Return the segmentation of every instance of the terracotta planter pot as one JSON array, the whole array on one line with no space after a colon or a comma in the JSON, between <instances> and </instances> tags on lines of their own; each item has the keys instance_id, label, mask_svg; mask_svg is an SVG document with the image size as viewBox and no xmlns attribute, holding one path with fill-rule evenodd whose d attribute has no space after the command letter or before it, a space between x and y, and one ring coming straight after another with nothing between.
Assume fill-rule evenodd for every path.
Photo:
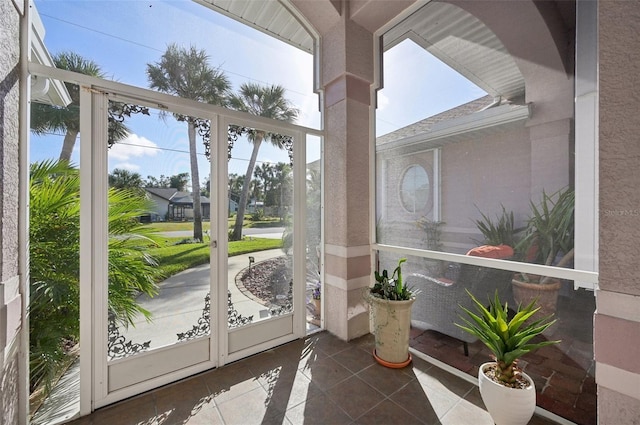
<instances>
[{"instance_id":1,"label":"terracotta planter pot","mask_svg":"<svg viewBox=\"0 0 640 425\"><path fill-rule=\"evenodd\" d=\"M372 329L375 336L375 351L374 356L379 363L389 367L403 367L410 363L409 348L409 344L411 317L411 307L415 299L404 301L396 301L384 300L376 297L370 296L371 306L370 312Z\"/></svg>"},{"instance_id":2,"label":"terracotta planter pot","mask_svg":"<svg viewBox=\"0 0 640 425\"><path fill-rule=\"evenodd\" d=\"M549 283L541 284L534 282L524 282L513 278L512 283L514 300L518 303L526 305L537 298L537 304L541 310L536 314L538 318L548 316L555 313L557 304L558 296L561 285L560 281L556 279L551 279Z\"/></svg>"},{"instance_id":3,"label":"terracotta planter pot","mask_svg":"<svg viewBox=\"0 0 640 425\"><path fill-rule=\"evenodd\" d=\"M321 299L314 299L316 298L312 299L314 307L314 311L316 316L320 316L321 314Z\"/></svg>"},{"instance_id":4,"label":"terracotta planter pot","mask_svg":"<svg viewBox=\"0 0 640 425\"><path fill-rule=\"evenodd\" d=\"M484 404L496 425L527 425L535 410L536 402L536 393L533 380L526 374L522 372L522 376L529 381L530 386L525 389L510 388L495 382L485 375L484 370L495 363L485 363L480 366L478 376L479 388Z\"/></svg>"}]
</instances>

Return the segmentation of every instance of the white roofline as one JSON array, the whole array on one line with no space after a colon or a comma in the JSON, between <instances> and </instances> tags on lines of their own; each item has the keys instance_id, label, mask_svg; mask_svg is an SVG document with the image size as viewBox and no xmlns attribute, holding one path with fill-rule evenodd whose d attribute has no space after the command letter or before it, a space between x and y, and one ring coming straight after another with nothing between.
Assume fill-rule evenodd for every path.
<instances>
[{"instance_id":1,"label":"white roofline","mask_svg":"<svg viewBox=\"0 0 640 425\"><path fill-rule=\"evenodd\" d=\"M517 106L511 105L503 105L480 111L460 117L435 123L430 130L414 135L389 142L380 144L376 146L378 152L388 151L399 148L405 148L420 144L421 145L427 144L436 145L432 142L440 142L439 145L445 144L446 139L472 132L488 128L525 121L530 118L531 111L530 104Z\"/></svg>"},{"instance_id":2,"label":"white roofline","mask_svg":"<svg viewBox=\"0 0 640 425\"><path fill-rule=\"evenodd\" d=\"M43 77L32 77L32 98L36 100L48 103L53 105L64 106L70 104L72 100L63 82L59 80L48 78L45 81L39 80ZM31 51L32 61L46 66L55 67L53 60L44 43L45 29L36 7L32 4L30 16L31 18Z\"/></svg>"}]
</instances>

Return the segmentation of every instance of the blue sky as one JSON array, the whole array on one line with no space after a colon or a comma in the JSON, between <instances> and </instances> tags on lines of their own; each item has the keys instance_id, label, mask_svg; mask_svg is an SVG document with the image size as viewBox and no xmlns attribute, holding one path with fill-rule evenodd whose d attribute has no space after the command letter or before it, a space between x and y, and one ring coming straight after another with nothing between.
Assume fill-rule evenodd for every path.
<instances>
[{"instance_id":1,"label":"blue sky","mask_svg":"<svg viewBox=\"0 0 640 425\"><path fill-rule=\"evenodd\" d=\"M147 88L146 65L158 61L170 42L187 47L193 45L209 54L211 66L219 68L226 73L236 91L243 82L251 81L266 84L282 84L287 90L287 97L301 112L297 123L308 127L321 128L317 97L313 92L313 58L308 54L212 11L190 0L159 1L155 0L114 0L108 1L86 0L36 0L35 2L46 30L45 43L50 53L73 51L98 63L107 77L128 84ZM484 95L482 91L410 41L405 41L385 54L384 88L378 92L377 133L381 135ZM129 138L109 152L109 168L125 168L140 173L143 177L175 174L189 170L186 125L168 117L163 121L152 111L152 117L137 116L125 122L132 132ZM36 161L59 156L62 136L49 135L44 137L32 136L31 160ZM240 140L234 148L229 171L244 174L251 147ZM273 162L288 161L287 153L264 144L260 150L259 161ZM209 175L207 158L200 156L200 181ZM77 142L72 161L79 162ZM197 149L202 153L205 149L201 146Z\"/></svg>"}]
</instances>

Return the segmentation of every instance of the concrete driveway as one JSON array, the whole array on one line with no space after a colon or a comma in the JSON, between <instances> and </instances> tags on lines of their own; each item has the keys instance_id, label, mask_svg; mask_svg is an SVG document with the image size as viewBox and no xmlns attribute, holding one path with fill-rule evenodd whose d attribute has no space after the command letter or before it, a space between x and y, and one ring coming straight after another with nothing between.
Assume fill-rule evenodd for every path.
<instances>
[{"instance_id":1,"label":"concrete driveway","mask_svg":"<svg viewBox=\"0 0 640 425\"><path fill-rule=\"evenodd\" d=\"M202 315L205 304L205 298L210 289L210 264L204 264L178 273L159 283L159 294L152 298L142 294L138 299L140 305L152 313L152 322L148 323L141 316L135 323L135 327L130 327L126 330L120 329L121 335L134 343L142 343L151 340L151 349L156 348L177 342L177 333L189 331L194 326ZM284 255L281 249L275 249L228 257L228 288L231 293L231 299L234 307L243 317L254 315L254 321L267 313L266 307L245 296L237 287L235 283L235 276L249 265L249 256L253 256L256 263L272 258Z\"/></svg>"},{"instance_id":2,"label":"concrete driveway","mask_svg":"<svg viewBox=\"0 0 640 425\"><path fill-rule=\"evenodd\" d=\"M283 227L270 227L268 228L249 228L243 229L243 236L254 236L262 238L281 239L285 228ZM168 237L183 237L187 238L193 235L193 231L170 231L166 232L159 232L159 234Z\"/></svg>"}]
</instances>

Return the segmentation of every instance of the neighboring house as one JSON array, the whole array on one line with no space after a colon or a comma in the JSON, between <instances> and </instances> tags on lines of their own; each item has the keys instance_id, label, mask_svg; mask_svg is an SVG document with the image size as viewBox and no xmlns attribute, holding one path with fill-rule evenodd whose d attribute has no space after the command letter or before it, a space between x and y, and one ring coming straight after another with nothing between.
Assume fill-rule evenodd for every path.
<instances>
[{"instance_id":1,"label":"neighboring house","mask_svg":"<svg viewBox=\"0 0 640 425\"><path fill-rule=\"evenodd\" d=\"M376 145L379 196L383 201L379 203L376 220L383 243L420 248L424 248L425 233L415 231L417 221L423 218L442 223L440 244L445 251L463 254L476 244L473 240L481 240L482 236L472 221L481 217L479 211L493 217L499 211L501 204L514 213L518 225L523 224L528 215L532 180L527 172L532 161L529 135L526 124L530 116L529 106L513 104L485 96L377 138ZM569 181L556 178L546 180L546 191L553 191L568 185ZM510 161L504 161L505 152L509 152Z\"/></svg>"},{"instance_id":2,"label":"neighboring house","mask_svg":"<svg viewBox=\"0 0 640 425\"><path fill-rule=\"evenodd\" d=\"M247 207L246 211L251 214L261 209L264 209L264 202L262 201L258 201L255 199L251 199L247 205Z\"/></svg>"},{"instance_id":3,"label":"neighboring house","mask_svg":"<svg viewBox=\"0 0 640 425\"><path fill-rule=\"evenodd\" d=\"M165 220L172 221L176 221L193 220L193 200L190 192L180 191L174 188L144 188L149 195L150 199L154 201L156 207L151 214L150 221L161 221ZM202 219L210 219L210 199L201 195Z\"/></svg>"},{"instance_id":4,"label":"neighboring house","mask_svg":"<svg viewBox=\"0 0 640 425\"><path fill-rule=\"evenodd\" d=\"M239 193L229 192L229 214L237 212L238 210L239 201L240 195Z\"/></svg>"}]
</instances>

